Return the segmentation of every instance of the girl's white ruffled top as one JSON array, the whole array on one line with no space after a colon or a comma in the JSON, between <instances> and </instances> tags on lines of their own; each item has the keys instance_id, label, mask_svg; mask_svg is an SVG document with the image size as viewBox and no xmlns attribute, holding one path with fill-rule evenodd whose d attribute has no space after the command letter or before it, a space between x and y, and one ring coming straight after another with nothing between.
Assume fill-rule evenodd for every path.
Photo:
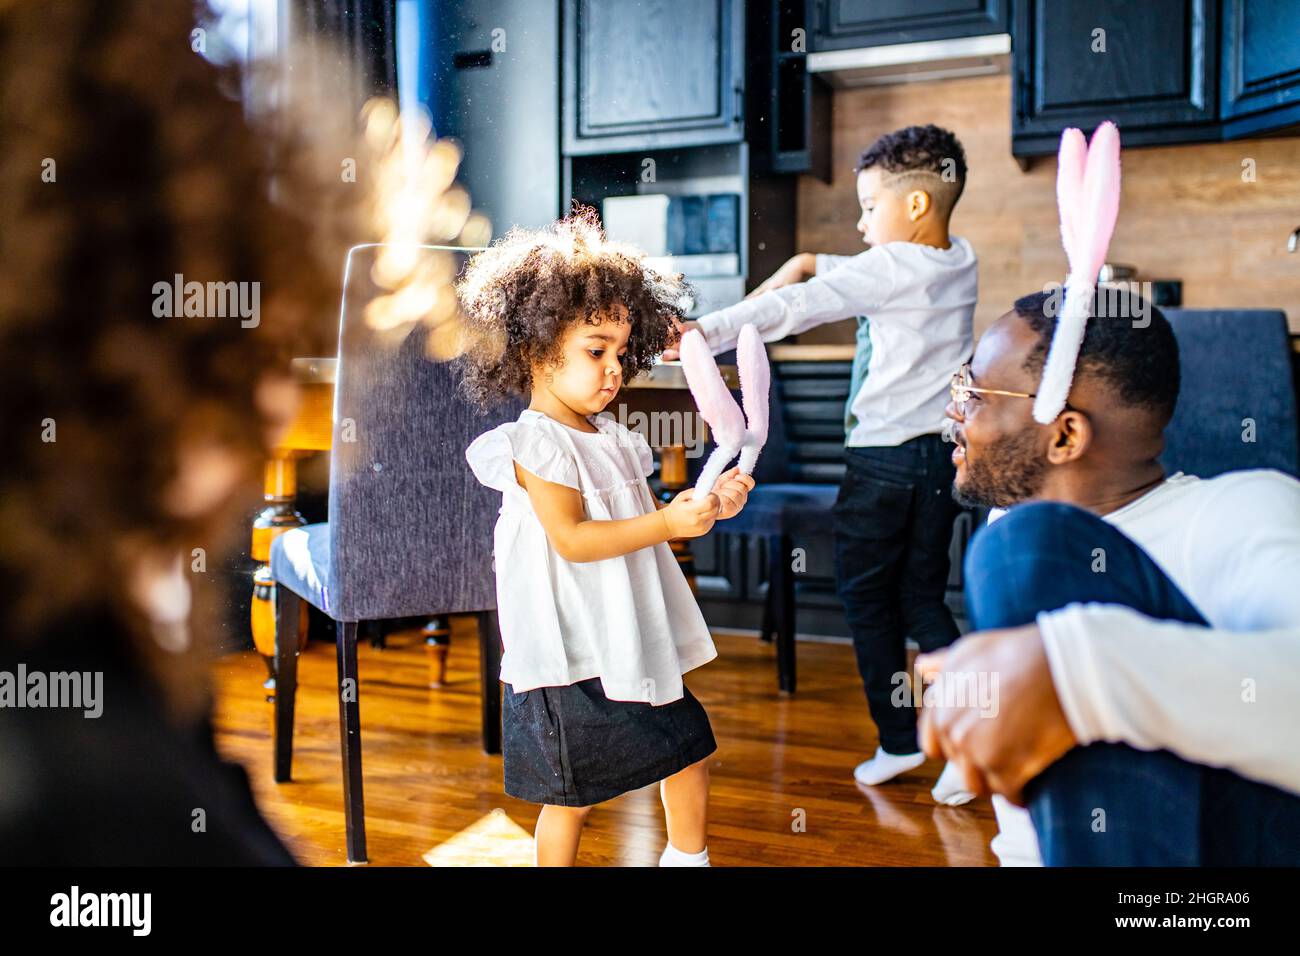
<instances>
[{"instance_id":1,"label":"girl's white ruffled top","mask_svg":"<svg viewBox=\"0 0 1300 956\"><path fill-rule=\"evenodd\" d=\"M475 438L465 456L478 480L504 494L494 533L494 560L503 648L501 678L517 693L537 687L567 685L598 676L608 699L667 704L683 697L682 674L718 656L701 611L667 542L600 561L576 563L563 559L551 545L523 487L516 480L513 462L543 479L580 490L587 517L598 521L630 518L655 511L656 505L646 480L653 470L652 451L644 438L605 414L588 418L598 432L587 433L558 422L537 411L526 408L517 421L501 425Z\"/></svg>"}]
</instances>

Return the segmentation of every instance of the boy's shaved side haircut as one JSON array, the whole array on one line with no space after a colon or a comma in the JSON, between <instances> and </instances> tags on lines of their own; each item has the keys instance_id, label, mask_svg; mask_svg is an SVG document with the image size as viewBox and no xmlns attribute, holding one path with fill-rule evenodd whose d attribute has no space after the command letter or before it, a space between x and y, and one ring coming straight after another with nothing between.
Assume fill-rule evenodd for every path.
<instances>
[{"instance_id":1,"label":"boy's shaved side haircut","mask_svg":"<svg viewBox=\"0 0 1300 956\"><path fill-rule=\"evenodd\" d=\"M967 166L963 147L952 132L931 124L923 126L912 126L883 135L862 153L855 168L857 174L869 168L881 168L883 184L899 193L919 188L929 194L937 213L946 218L950 215L964 188L967 172Z\"/></svg>"}]
</instances>

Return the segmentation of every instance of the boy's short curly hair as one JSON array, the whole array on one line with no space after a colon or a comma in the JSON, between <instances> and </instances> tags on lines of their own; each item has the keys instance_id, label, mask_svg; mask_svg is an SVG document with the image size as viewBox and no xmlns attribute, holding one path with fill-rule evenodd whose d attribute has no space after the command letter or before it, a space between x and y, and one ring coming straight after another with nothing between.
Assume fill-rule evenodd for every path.
<instances>
[{"instance_id":1,"label":"boy's short curly hair","mask_svg":"<svg viewBox=\"0 0 1300 956\"><path fill-rule=\"evenodd\" d=\"M573 214L541 230L514 229L469 262L457 288L469 344L463 356L464 388L470 398L485 407L509 395L529 395L532 385L532 367L560 362L562 343L568 327L579 322L598 324L625 307L632 328L621 363L624 382L651 367L654 359L678 337L674 320L682 321L691 289L680 276L661 274L645 264L644 253L632 246L607 240L594 209L577 205Z\"/></svg>"},{"instance_id":2,"label":"boy's short curly hair","mask_svg":"<svg viewBox=\"0 0 1300 956\"><path fill-rule=\"evenodd\" d=\"M948 213L952 211L964 188L968 170L964 149L955 135L947 129L931 124L920 126L910 126L881 136L862 153L855 168L855 174L876 167L906 183L909 174L932 174L939 177L944 187L944 195L939 198Z\"/></svg>"},{"instance_id":3,"label":"boy's short curly hair","mask_svg":"<svg viewBox=\"0 0 1300 956\"><path fill-rule=\"evenodd\" d=\"M950 130L931 124L911 126L882 135L860 155L855 172L878 166L890 173L926 171L941 174L945 171L944 160L951 160L956 182L964 184L967 168L964 150L956 136Z\"/></svg>"}]
</instances>

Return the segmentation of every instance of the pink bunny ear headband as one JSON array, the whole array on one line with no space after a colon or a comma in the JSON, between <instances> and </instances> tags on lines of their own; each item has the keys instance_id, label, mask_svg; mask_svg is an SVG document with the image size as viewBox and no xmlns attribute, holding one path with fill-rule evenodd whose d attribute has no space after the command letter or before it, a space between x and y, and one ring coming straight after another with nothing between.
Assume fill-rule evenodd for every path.
<instances>
[{"instance_id":1,"label":"pink bunny ear headband","mask_svg":"<svg viewBox=\"0 0 1300 956\"><path fill-rule=\"evenodd\" d=\"M1093 308L1097 278L1111 240L1117 216L1120 189L1119 134L1115 125L1108 121L1096 128L1089 146L1080 130L1071 127L1063 132L1058 155L1057 193L1062 239L1069 265L1064 301L1051 342L1033 409L1034 419L1043 425L1052 422L1061 413L1068 397L1088 319Z\"/></svg>"},{"instance_id":2,"label":"pink bunny ear headband","mask_svg":"<svg viewBox=\"0 0 1300 956\"><path fill-rule=\"evenodd\" d=\"M706 461L695 486L696 497L709 492L727 466L738 453L741 473L751 474L768 434L770 367L760 336L753 326L742 327L736 350L744 410L744 416L723 380L703 335L696 329L683 334L678 350L681 363L690 389L702 416L712 430L717 446Z\"/></svg>"}]
</instances>

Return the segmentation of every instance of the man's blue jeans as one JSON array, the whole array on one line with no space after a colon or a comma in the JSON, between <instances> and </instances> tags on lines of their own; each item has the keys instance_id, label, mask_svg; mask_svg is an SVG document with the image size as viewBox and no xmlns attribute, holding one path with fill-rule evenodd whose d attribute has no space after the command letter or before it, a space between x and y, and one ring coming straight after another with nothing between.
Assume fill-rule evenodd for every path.
<instances>
[{"instance_id":1,"label":"man's blue jeans","mask_svg":"<svg viewBox=\"0 0 1300 956\"><path fill-rule=\"evenodd\" d=\"M1226 770L1193 764L1165 751L1145 752L1120 744L1100 743L1072 750L1027 785L1024 793L1046 865L1300 865L1300 796L1242 778ZM1076 602L1096 602L1127 606L1149 617L1206 625L1204 618L1148 555L1114 526L1082 509L1055 503L1034 503L1017 506L975 536L965 564L967 609L976 631L1032 623L1039 612L1054 610ZM1104 810L1105 829L1094 829L1098 809ZM1295 734L1297 728L1277 728L1278 733Z\"/></svg>"}]
</instances>

